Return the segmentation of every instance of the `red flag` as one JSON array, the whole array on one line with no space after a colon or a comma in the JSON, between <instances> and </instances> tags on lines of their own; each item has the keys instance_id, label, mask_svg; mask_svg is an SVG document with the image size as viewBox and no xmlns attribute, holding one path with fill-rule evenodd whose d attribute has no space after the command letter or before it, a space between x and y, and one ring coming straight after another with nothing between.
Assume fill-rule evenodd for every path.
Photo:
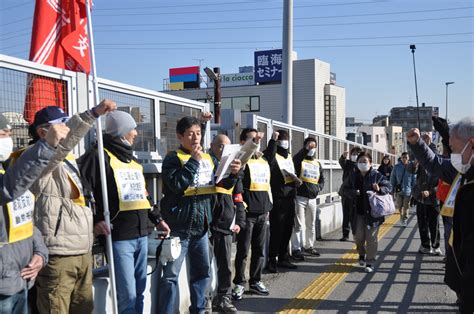
<instances>
[{"instance_id":1,"label":"red flag","mask_svg":"<svg viewBox=\"0 0 474 314\"><path fill-rule=\"evenodd\" d=\"M36 0L30 54L31 61L64 69L88 74L90 70L89 45L87 30L86 0ZM65 85L63 81L33 76L29 80L24 115L25 120L32 124L36 112L46 106L55 105L66 110Z\"/></svg>"}]
</instances>

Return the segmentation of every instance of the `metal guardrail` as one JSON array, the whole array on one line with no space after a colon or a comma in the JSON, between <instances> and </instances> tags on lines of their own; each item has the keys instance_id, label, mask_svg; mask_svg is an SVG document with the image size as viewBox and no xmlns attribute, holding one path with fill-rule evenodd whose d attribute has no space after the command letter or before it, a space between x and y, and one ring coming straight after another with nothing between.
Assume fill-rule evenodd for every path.
<instances>
[{"instance_id":1,"label":"metal guardrail","mask_svg":"<svg viewBox=\"0 0 474 314\"><path fill-rule=\"evenodd\" d=\"M137 123L138 138L134 147L137 157L144 163L148 163L161 160L168 151L177 148L178 144L175 132L176 121L187 115L198 116L200 112L209 110L209 104L195 101L147 89L114 81L98 78L100 98L108 98L117 102L119 109L130 113L135 119ZM85 74L44 65L0 54L0 112L8 114L14 126L13 138L16 148L26 145L28 141L27 124L23 116L28 86L31 78L40 78L54 82L60 82L63 87L63 103L67 112L71 115L85 110L92 107L94 102L92 83ZM80 144L73 152L77 155L81 155L94 139L91 131L91 136ZM210 128L206 131L205 145L210 144Z\"/></svg>"}]
</instances>

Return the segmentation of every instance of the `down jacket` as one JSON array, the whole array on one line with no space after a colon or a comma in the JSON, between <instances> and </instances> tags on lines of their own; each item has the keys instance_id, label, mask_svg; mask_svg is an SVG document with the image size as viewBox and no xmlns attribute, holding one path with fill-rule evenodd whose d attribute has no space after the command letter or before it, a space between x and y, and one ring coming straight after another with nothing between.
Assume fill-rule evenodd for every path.
<instances>
[{"instance_id":1,"label":"down jacket","mask_svg":"<svg viewBox=\"0 0 474 314\"><path fill-rule=\"evenodd\" d=\"M73 115L66 124L70 129L68 136L59 143L55 154L51 159L39 178L33 185L31 189L36 198L34 217L35 225L41 232L51 255L80 255L90 252L93 241L93 216L90 208L76 204L71 198L72 188L66 167L63 161L72 150L89 131L95 120L89 112Z\"/></svg>"},{"instance_id":2,"label":"down jacket","mask_svg":"<svg viewBox=\"0 0 474 314\"><path fill-rule=\"evenodd\" d=\"M13 200L24 193L38 177L43 169L47 166L49 160L54 154L54 150L45 141L40 141L35 145L27 150L5 173L0 175L0 295L13 295L24 289L25 287L30 288L34 285L34 280L24 281L20 275L20 271L27 266L34 254L42 256L45 264L48 262L48 251L44 244L43 240L39 231L35 228L33 236L24 240L10 244L1 244L1 242L7 242L5 225L7 217L5 216L4 205Z\"/></svg>"}]
</instances>

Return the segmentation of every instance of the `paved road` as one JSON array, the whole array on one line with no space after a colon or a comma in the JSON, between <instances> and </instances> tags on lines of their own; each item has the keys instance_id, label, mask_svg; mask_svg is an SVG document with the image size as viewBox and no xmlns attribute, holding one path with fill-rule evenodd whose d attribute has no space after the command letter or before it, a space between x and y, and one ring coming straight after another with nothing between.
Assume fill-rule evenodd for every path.
<instances>
[{"instance_id":1,"label":"paved road","mask_svg":"<svg viewBox=\"0 0 474 314\"><path fill-rule=\"evenodd\" d=\"M408 227L402 227L396 222L379 242L379 253L375 272L367 275L361 267L333 266L343 255L351 251L353 242L339 242L340 231L325 236L324 240L316 243L322 254L319 258L307 257L305 261L298 263L298 269L294 271L282 271L277 274L265 274L263 280L270 290L270 295L265 297L247 294L243 300L235 302L240 313L272 313L280 311L282 308L321 313L374 313L378 312L419 313L456 313L455 294L443 283L444 269L443 257L417 254L420 243L416 221L416 215L411 215ZM331 282L336 287L328 295L318 299L304 298L300 295L301 301L295 303L295 297L323 273L341 277L341 283ZM313 285L310 294L326 287ZM349 263L355 265L356 260L353 255Z\"/></svg>"}]
</instances>

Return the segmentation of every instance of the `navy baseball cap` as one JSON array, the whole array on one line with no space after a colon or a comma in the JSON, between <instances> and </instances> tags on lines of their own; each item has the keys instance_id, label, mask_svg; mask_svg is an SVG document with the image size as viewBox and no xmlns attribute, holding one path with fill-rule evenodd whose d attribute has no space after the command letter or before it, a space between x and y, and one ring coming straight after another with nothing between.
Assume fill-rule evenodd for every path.
<instances>
[{"instance_id":1,"label":"navy baseball cap","mask_svg":"<svg viewBox=\"0 0 474 314\"><path fill-rule=\"evenodd\" d=\"M44 108L37 112L36 112L33 124L36 127L41 126L39 125L47 124L64 123L68 121L69 119L68 115L59 107L55 106L49 106Z\"/></svg>"}]
</instances>

